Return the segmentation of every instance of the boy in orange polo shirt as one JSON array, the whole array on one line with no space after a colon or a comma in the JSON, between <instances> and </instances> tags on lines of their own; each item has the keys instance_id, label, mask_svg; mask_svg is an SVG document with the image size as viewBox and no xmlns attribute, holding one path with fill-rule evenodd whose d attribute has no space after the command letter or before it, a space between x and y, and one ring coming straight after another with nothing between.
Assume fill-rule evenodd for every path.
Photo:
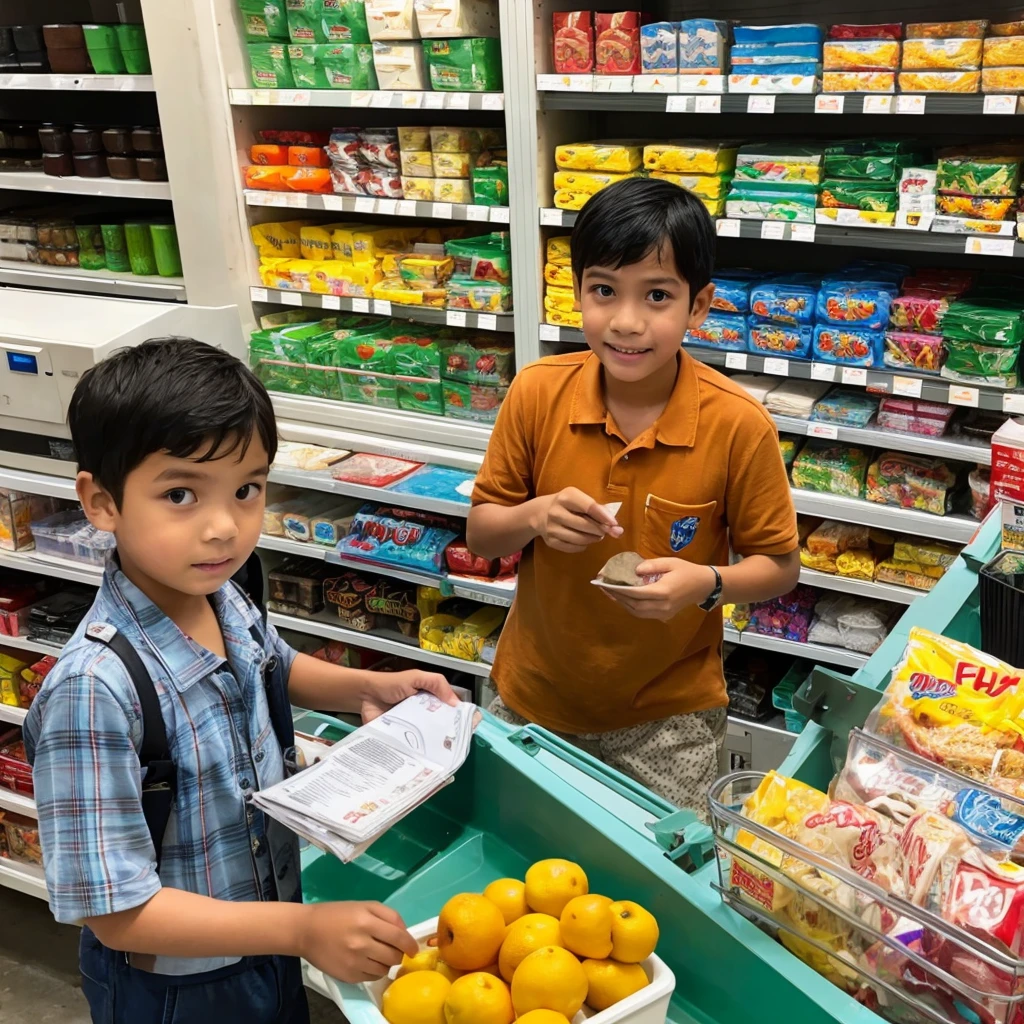
<instances>
[{"instance_id":1,"label":"boy in orange polo shirt","mask_svg":"<svg viewBox=\"0 0 1024 1024\"><path fill-rule=\"evenodd\" d=\"M722 672L722 604L766 600L794 588L799 574L796 520L773 421L764 408L724 376L696 361L680 347L684 333L704 321L713 297L714 227L700 199L680 187L658 179L629 179L595 194L580 213L572 237L572 271L589 351L542 359L519 372L502 407L476 484L468 524L468 545L483 557L499 557L524 548L516 599L497 650L492 677L500 694L489 711L513 725L531 721L556 731L676 804L704 812L725 732L728 699ZM607 592L590 584L613 554L635 550L647 559L637 570L661 579L627 592ZM729 565L730 546L743 560ZM622 503L614 516L605 505Z\"/></svg>"}]
</instances>

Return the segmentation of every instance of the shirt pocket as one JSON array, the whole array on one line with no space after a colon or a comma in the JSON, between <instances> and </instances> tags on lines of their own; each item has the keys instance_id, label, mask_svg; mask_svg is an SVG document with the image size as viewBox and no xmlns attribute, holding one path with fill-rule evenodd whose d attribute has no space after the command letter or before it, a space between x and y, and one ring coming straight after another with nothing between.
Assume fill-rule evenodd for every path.
<instances>
[{"instance_id":1,"label":"shirt pocket","mask_svg":"<svg viewBox=\"0 0 1024 1024\"><path fill-rule=\"evenodd\" d=\"M679 504L649 493L646 500L641 537L641 554L648 558L673 557L701 564L708 564L712 558L719 533L715 525L716 501L703 504Z\"/></svg>"}]
</instances>

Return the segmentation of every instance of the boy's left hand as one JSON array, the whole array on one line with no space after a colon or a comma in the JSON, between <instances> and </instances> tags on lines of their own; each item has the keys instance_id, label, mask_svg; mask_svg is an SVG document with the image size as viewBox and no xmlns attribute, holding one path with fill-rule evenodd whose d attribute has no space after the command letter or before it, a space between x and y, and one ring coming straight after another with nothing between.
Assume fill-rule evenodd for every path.
<instances>
[{"instance_id":1,"label":"boy's left hand","mask_svg":"<svg viewBox=\"0 0 1024 1024\"><path fill-rule=\"evenodd\" d=\"M656 582L626 590L604 591L614 600L637 618L668 621L687 608L695 606L708 598L715 585L715 576L710 566L697 564L675 558L659 558L646 560L636 568L639 575L661 575Z\"/></svg>"},{"instance_id":2,"label":"boy's left hand","mask_svg":"<svg viewBox=\"0 0 1024 1024\"><path fill-rule=\"evenodd\" d=\"M362 700L360 709L363 722L367 723L387 712L390 708L420 691L429 692L453 707L459 703L459 699L443 675L418 669L413 669L400 672L369 672L370 684Z\"/></svg>"}]
</instances>

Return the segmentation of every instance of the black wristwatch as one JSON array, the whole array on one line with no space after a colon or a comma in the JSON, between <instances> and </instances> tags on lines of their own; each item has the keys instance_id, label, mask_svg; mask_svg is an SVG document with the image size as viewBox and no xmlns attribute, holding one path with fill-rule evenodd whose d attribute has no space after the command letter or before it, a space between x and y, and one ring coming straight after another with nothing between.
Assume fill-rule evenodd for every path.
<instances>
[{"instance_id":1,"label":"black wristwatch","mask_svg":"<svg viewBox=\"0 0 1024 1024\"><path fill-rule=\"evenodd\" d=\"M709 566L714 574L715 578L715 584L713 589L707 598L697 606L703 611L709 612L715 609L721 599L722 593L722 579L718 570L713 566Z\"/></svg>"}]
</instances>

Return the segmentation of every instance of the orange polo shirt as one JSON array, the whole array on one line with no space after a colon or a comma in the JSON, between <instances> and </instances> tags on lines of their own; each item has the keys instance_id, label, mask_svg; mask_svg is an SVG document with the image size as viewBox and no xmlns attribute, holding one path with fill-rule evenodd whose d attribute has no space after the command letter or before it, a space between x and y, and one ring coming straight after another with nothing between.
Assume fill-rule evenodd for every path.
<instances>
[{"instance_id":1,"label":"orange polo shirt","mask_svg":"<svg viewBox=\"0 0 1024 1024\"><path fill-rule=\"evenodd\" d=\"M725 706L728 702L722 669L723 613L690 607L668 622L636 619L590 583L611 555L632 549L647 557L676 557L702 564L727 565L730 547L740 555L789 553L798 546L795 513L772 419L763 407L725 377L682 352L675 387L659 420L628 444L604 405L601 362L587 352L542 359L519 372L501 409L473 494L473 502L512 506L574 485L601 503L622 501L617 518L625 533L618 539L607 538L576 554L560 553L536 539L524 553L515 599L497 649L492 676L502 699L513 711L545 727L570 734L607 732L677 715Z\"/></svg>"}]
</instances>

